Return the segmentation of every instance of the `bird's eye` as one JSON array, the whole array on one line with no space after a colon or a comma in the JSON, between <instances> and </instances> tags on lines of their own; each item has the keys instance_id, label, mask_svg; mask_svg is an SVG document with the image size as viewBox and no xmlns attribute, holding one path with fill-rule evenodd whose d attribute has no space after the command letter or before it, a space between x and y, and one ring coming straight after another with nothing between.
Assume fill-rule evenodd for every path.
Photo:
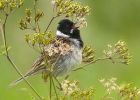
<instances>
[{"instance_id":1,"label":"bird's eye","mask_svg":"<svg viewBox=\"0 0 140 100\"><path fill-rule=\"evenodd\" d=\"M72 29L71 28L70 33L73 34L74 29Z\"/></svg>"}]
</instances>

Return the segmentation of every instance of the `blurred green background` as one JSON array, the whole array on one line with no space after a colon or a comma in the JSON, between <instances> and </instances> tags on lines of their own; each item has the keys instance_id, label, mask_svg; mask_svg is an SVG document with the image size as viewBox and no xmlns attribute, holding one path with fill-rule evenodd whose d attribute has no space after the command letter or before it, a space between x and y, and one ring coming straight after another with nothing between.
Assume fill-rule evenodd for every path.
<instances>
[{"instance_id":1,"label":"blurred green background","mask_svg":"<svg viewBox=\"0 0 140 100\"><path fill-rule=\"evenodd\" d=\"M72 73L69 78L71 80L80 80L80 87L83 89L93 86L96 87L95 95L94 100L100 100L101 97L105 95L106 90L103 86L98 79L105 78L107 79L113 77L117 78L117 83L118 85L132 82L134 86L140 87L140 60L139 62L140 56L140 0L78 0L84 5L88 5L91 9L91 14L86 17L88 24L88 28L81 28L81 34L85 44L90 45L96 50L95 56L97 58L103 55L103 50L107 49L107 44L111 44L114 45L117 41L122 39L127 43L129 50L133 57L132 60L132 64L127 66L120 64L112 64L111 61L106 60L104 61L99 61L85 68L87 70L80 70ZM11 50L10 55L16 65L22 73L25 73L32 65L36 59L40 55L36 51L30 48L26 43L24 39L24 35L28 33L32 33L32 31L27 30L21 31L17 22L19 18L25 18L25 12L24 14L26 8L33 8L33 0L25 0L25 4L19 9L15 12L9 16L6 26L6 33L7 41L8 45L12 47ZM28 86L24 81L9 89L6 88L12 81L19 77L17 73L4 56L0 56L0 69L1 67L0 74L0 100L32 100L30 96L27 92L18 90L20 88L29 88ZM37 7L42 11L44 11L45 15L43 19L42 19L40 23L43 31L45 29L51 19L52 13L51 14L52 9L51 0L39 0ZM27 79L39 93L42 96L46 97L49 93L49 87L48 83L44 84L42 78L41 80L41 75L36 75ZM53 22L50 28L55 33L58 21L63 18L56 18ZM1 35L0 36L0 45L3 45ZM117 97L117 94L114 93L110 94L114 97ZM3 18L3 16L0 12L0 17Z\"/></svg>"}]
</instances>

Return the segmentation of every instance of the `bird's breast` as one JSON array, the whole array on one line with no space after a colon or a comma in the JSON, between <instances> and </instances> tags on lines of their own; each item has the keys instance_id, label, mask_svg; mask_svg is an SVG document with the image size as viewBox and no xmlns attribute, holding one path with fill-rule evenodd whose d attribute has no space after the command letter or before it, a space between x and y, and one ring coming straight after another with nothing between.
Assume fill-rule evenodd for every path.
<instances>
[{"instance_id":1,"label":"bird's breast","mask_svg":"<svg viewBox=\"0 0 140 100\"><path fill-rule=\"evenodd\" d=\"M72 47L73 49L74 50L70 51L70 53L63 55L60 57L54 67L53 71L53 75L56 77L59 76L57 77L61 77L71 74L69 73L78 68L82 61L82 51L78 48L74 46Z\"/></svg>"}]
</instances>

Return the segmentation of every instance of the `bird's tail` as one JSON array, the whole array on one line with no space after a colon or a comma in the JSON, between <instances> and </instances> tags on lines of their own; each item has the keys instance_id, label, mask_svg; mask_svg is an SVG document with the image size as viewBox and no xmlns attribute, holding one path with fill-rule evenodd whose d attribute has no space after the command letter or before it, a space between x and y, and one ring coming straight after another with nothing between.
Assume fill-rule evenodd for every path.
<instances>
[{"instance_id":1,"label":"bird's tail","mask_svg":"<svg viewBox=\"0 0 140 100\"><path fill-rule=\"evenodd\" d=\"M27 72L24 76L24 78L28 78L27 77L32 75L41 73L45 71L46 71L46 67L44 63L43 62L43 58L41 54L40 56L35 62L29 71L27 71ZM9 88L15 85L23 80L22 76L21 78L19 78L10 84L8 87Z\"/></svg>"},{"instance_id":2,"label":"bird's tail","mask_svg":"<svg viewBox=\"0 0 140 100\"><path fill-rule=\"evenodd\" d=\"M21 77L11 83L8 87L9 88L10 88L15 85L22 81L24 79ZM28 76L24 76L25 80Z\"/></svg>"}]
</instances>

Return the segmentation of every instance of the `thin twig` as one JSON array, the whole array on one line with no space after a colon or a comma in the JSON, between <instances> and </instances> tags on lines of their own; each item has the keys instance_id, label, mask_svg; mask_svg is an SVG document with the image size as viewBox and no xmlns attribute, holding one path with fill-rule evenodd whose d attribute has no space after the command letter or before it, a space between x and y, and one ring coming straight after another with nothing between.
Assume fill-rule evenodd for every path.
<instances>
[{"instance_id":1,"label":"thin twig","mask_svg":"<svg viewBox=\"0 0 140 100\"><path fill-rule=\"evenodd\" d=\"M37 25L39 34L41 31L41 29L38 22L36 23Z\"/></svg>"},{"instance_id":2,"label":"thin twig","mask_svg":"<svg viewBox=\"0 0 140 100\"><path fill-rule=\"evenodd\" d=\"M58 84L60 86L56 88L60 89L58 90L63 90L61 84L55 76L54 78Z\"/></svg>"},{"instance_id":3,"label":"thin twig","mask_svg":"<svg viewBox=\"0 0 140 100\"><path fill-rule=\"evenodd\" d=\"M0 23L0 32L2 36L3 44L5 44L3 31L2 27L3 29L3 25L4 24Z\"/></svg>"},{"instance_id":4,"label":"thin twig","mask_svg":"<svg viewBox=\"0 0 140 100\"><path fill-rule=\"evenodd\" d=\"M53 78L52 77L52 81L54 89L56 96L57 100L59 100L57 92L55 86Z\"/></svg>"},{"instance_id":5,"label":"thin twig","mask_svg":"<svg viewBox=\"0 0 140 100\"><path fill-rule=\"evenodd\" d=\"M32 26L32 22L29 23L30 27L26 29L30 29L36 32L37 33L38 33L36 29L36 26L35 28L33 24Z\"/></svg>"},{"instance_id":6,"label":"thin twig","mask_svg":"<svg viewBox=\"0 0 140 100\"><path fill-rule=\"evenodd\" d=\"M7 44L5 31L5 26L8 16L8 14L5 14L5 19L3 25L2 24L2 29L1 30L3 31L1 31L3 35L4 46L6 51L6 55L8 55Z\"/></svg>"},{"instance_id":7,"label":"thin twig","mask_svg":"<svg viewBox=\"0 0 140 100\"><path fill-rule=\"evenodd\" d=\"M14 68L18 73L24 80L35 93L38 97L42 100L42 98L38 93L32 86L24 77L21 73L17 68L16 66L11 59L10 56L7 55L7 58L8 60Z\"/></svg>"},{"instance_id":8,"label":"thin twig","mask_svg":"<svg viewBox=\"0 0 140 100\"><path fill-rule=\"evenodd\" d=\"M61 15L56 14L58 15L54 16L54 13L55 5L54 3L53 10L52 19L50 21L44 33L47 32L48 29L53 20L57 17ZM57 11L57 6L56 9Z\"/></svg>"},{"instance_id":9,"label":"thin twig","mask_svg":"<svg viewBox=\"0 0 140 100\"><path fill-rule=\"evenodd\" d=\"M92 61L86 64L85 64L78 68L73 71L75 71L83 68L87 66L100 60L112 59L110 57L108 58L99 58Z\"/></svg>"},{"instance_id":10,"label":"thin twig","mask_svg":"<svg viewBox=\"0 0 140 100\"><path fill-rule=\"evenodd\" d=\"M38 28L38 32L41 32L41 29L39 25L38 21L35 20L35 29ZM37 9L36 11L37 0L36 2L35 0L34 5L34 11L36 17L36 15Z\"/></svg>"},{"instance_id":11,"label":"thin twig","mask_svg":"<svg viewBox=\"0 0 140 100\"><path fill-rule=\"evenodd\" d=\"M34 1L34 14L36 17L36 5L37 1ZM37 23L35 18L35 29L37 28L37 24L36 23Z\"/></svg>"},{"instance_id":12,"label":"thin twig","mask_svg":"<svg viewBox=\"0 0 140 100\"><path fill-rule=\"evenodd\" d=\"M121 99L120 94L120 92L119 92L117 100L120 100Z\"/></svg>"},{"instance_id":13,"label":"thin twig","mask_svg":"<svg viewBox=\"0 0 140 100\"><path fill-rule=\"evenodd\" d=\"M105 99L109 94L108 92L104 97L103 96L101 100L105 100Z\"/></svg>"},{"instance_id":14,"label":"thin twig","mask_svg":"<svg viewBox=\"0 0 140 100\"><path fill-rule=\"evenodd\" d=\"M54 12L56 4L55 3L53 7L53 11L52 18L54 16Z\"/></svg>"},{"instance_id":15,"label":"thin twig","mask_svg":"<svg viewBox=\"0 0 140 100\"><path fill-rule=\"evenodd\" d=\"M55 18L59 16L59 15L53 17L52 18L49 23L44 33L47 32L48 29L50 25Z\"/></svg>"},{"instance_id":16,"label":"thin twig","mask_svg":"<svg viewBox=\"0 0 140 100\"><path fill-rule=\"evenodd\" d=\"M27 41L28 46L32 48L40 54L41 52L38 50L33 46L31 46Z\"/></svg>"},{"instance_id":17,"label":"thin twig","mask_svg":"<svg viewBox=\"0 0 140 100\"><path fill-rule=\"evenodd\" d=\"M5 26L7 21L8 15L9 14L5 14L5 16L6 16L3 24L1 29L1 33L3 37L4 45L6 53L6 56L8 60L17 72L29 86L41 100L42 100L42 98L37 92L31 85L24 77L18 69L10 57L8 53L7 43L6 38Z\"/></svg>"},{"instance_id":18,"label":"thin twig","mask_svg":"<svg viewBox=\"0 0 140 100\"><path fill-rule=\"evenodd\" d=\"M50 100L51 100L51 97L52 93L51 95L52 91L52 75L49 76L50 80Z\"/></svg>"}]
</instances>

